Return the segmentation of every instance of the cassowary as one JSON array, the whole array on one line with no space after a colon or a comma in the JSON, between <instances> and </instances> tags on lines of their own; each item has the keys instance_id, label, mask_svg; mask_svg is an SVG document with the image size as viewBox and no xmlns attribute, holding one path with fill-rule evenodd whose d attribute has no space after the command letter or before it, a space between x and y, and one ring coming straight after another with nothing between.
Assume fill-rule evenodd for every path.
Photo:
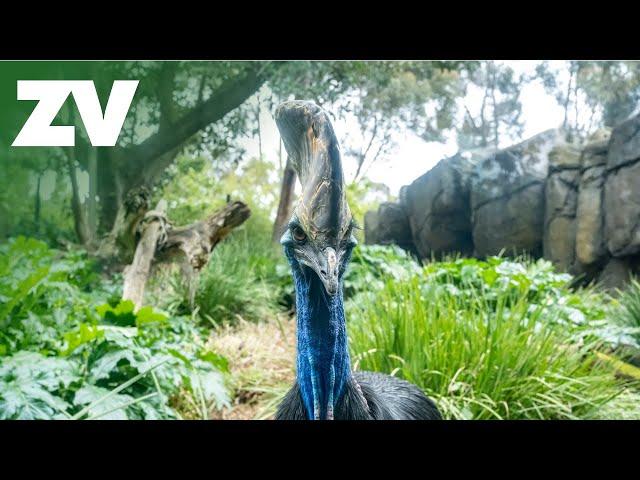
<instances>
[{"instance_id":1,"label":"cassowary","mask_svg":"<svg viewBox=\"0 0 640 480\"><path fill-rule=\"evenodd\" d=\"M312 102L290 101L282 104L276 110L275 119L286 149L303 186L301 198L282 237L281 242L291 267L295 285L297 314L297 380L279 406L275 418L280 420L305 419L315 420L416 419L441 419L441 415L433 402L416 386L406 381L381 373L351 371L343 304L343 276L356 241L352 233L354 223L345 195L343 174L338 144L328 114Z\"/></svg>"}]
</instances>

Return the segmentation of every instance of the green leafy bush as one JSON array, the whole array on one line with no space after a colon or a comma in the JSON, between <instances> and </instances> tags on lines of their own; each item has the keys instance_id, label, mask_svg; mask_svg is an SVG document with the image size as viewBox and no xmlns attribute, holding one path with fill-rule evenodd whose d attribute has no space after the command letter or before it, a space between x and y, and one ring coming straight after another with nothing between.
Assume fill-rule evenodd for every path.
<instances>
[{"instance_id":1,"label":"green leafy bush","mask_svg":"<svg viewBox=\"0 0 640 480\"><path fill-rule=\"evenodd\" d=\"M359 245L353 250L352 258L346 273L344 282L345 296L349 297L358 294L366 294L382 289L386 280L392 279L400 281L405 280L420 272L421 268L415 259L402 249L394 245L387 246L371 245Z\"/></svg>"},{"instance_id":2,"label":"green leafy bush","mask_svg":"<svg viewBox=\"0 0 640 480\"><path fill-rule=\"evenodd\" d=\"M407 280L385 275L373 295L357 295L347 303L352 354L359 369L385 372L403 377L416 384L435 399L447 418L546 419L597 418L604 411L615 411L608 405L627 390L626 384L614 377L609 366L599 361L595 353L604 344L597 336L581 334L606 313L603 306L596 308L598 296L590 291L572 292L565 286L570 277L554 273L551 265L544 261L524 263L491 257L487 262L465 259L430 263Z\"/></svg>"},{"instance_id":3,"label":"green leafy bush","mask_svg":"<svg viewBox=\"0 0 640 480\"><path fill-rule=\"evenodd\" d=\"M48 248L46 244L40 241L23 237L17 237L0 246L0 352L5 354L23 349L56 350L57 346L58 332L67 330L77 324L77 319L91 314L90 307L91 302L105 302L110 294L98 288L95 266L82 252L71 252L64 254Z\"/></svg>"},{"instance_id":4,"label":"green leafy bush","mask_svg":"<svg viewBox=\"0 0 640 480\"><path fill-rule=\"evenodd\" d=\"M134 313L134 305L127 301L96 304L111 296L111 288L99 289L94 269L84 254L77 252L62 254L49 249L41 242L19 237L0 247L0 269L2 276L0 287L0 340L0 419L89 418L117 419L132 418L177 418L179 414L175 407L178 396L194 405L181 410L191 416L208 416L209 408L227 405L229 400L225 383L228 370L225 359L202 347L198 330L189 317L170 317L147 306Z\"/></svg>"},{"instance_id":5,"label":"green leafy bush","mask_svg":"<svg viewBox=\"0 0 640 480\"><path fill-rule=\"evenodd\" d=\"M76 328L61 335L62 343L56 356L35 352L21 351L0 361L0 418L63 418L144 419L177 418L178 414L170 405L176 395L184 388L201 401L205 412L213 405L219 408L228 404L229 400L225 385L226 361L221 357L198 346L194 341L194 331L190 330L181 319L171 319L149 308L140 310L140 315L133 313L133 303L126 301L114 306L105 305L98 309L104 314L98 323L82 323Z\"/></svg>"}]
</instances>

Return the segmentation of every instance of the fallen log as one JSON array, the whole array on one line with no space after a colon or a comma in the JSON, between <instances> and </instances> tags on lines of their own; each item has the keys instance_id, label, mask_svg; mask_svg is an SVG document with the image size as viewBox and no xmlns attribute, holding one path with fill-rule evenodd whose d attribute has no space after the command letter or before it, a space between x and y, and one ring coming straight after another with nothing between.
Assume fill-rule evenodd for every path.
<instances>
[{"instance_id":1,"label":"fallen log","mask_svg":"<svg viewBox=\"0 0 640 480\"><path fill-rule=\"evenodd\" d=\"M229 203L205 219L183 227L173 227L166 216L166 202L160 201L155 209L146 213L138 224L136 231L137 243L132 263L125 268L124 277L123 299L132 301L138 310L142 305L145 287L148 280L153 262L163 262L172 261L178 256L184 257L183 272L188 273L190 284L194 273L196 274L208 263L211 253L217 244L227 236L230 232L248 219L251 212L247 205L238 201ZM184 272L185 265L190 272Z\"/></svg>"},{"instance_id":2,"label":"fallen log","mask_svg":"<svg viewBox=\"0 0 640 480\"><path fill-rule=\"evenodd\" d=\"M188 226L171 229L168 233L167 240L159 250L163 260L169 259L180 253L184 254L188 262L196 271L205 266L213 249L222 240L233 230L249 218L251 212L247 205L242 202L236 201L230 203L204 220L192 224Z\"/></svg>"}]
</instances>

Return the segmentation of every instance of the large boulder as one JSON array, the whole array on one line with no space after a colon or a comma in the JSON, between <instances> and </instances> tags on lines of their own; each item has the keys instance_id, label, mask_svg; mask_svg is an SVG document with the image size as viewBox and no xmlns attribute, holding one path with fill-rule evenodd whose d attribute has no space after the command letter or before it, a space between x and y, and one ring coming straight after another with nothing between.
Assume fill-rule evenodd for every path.
<instances>
[{"instance_id":1,"label":"large boulder","mask_svg":"<svg viewBox=\"0 0 640 480\"><path fill-rule=\"evenodd\" d=\"M405 185L400 188L398 199L400 205L406 210L408 207L408 191L409 185Z\"/></svg>"},{"instance_id":2,"label":"large boulder","mask_svg":"<svg viewBox=\"0 0 640 480\"><path fill-rule=\"evenodd\" d=\"M473 240L476 256L495 255L504 249L509 253L528 253L539 257L542 253L545 210L545 186L549 163L549 154L553 148L564 143L564 134L559 130L549 130L519 144L497 152L477 164L474 168L471 183L471 200Z\"/></svg>"},{"instance_id":3,"label":"large boulder","mask_svg":"<svg viewBox=\"0 0 640 480\"><path fill-rule=\"evenodd\" d=\"M543 249L544 257L552 261L560 270L567 271L572 270L575 260L576 215L580 177L580 152L576 147L567 144L556 147L549 154L549 171L545 188L545 215L543 239Z\"/></svg>"},{"instance_id":4,"label":"large boulder","mask_svg":"<svg viewBox=\"0 0 640 480\"><path fill-rule=\"evenodd\" d=\"M632 255L640 252L640 114L628 120L613 130L609 146L607 158L607 176L604 193L606 242L610 253L616 257Z\"/></svg>"},{"instance_id":5,"label":"large boulder","mask_svg":"<svg viewBox=\"0 0 640 480\"><path fill-rule=\"evenodd\" d=\"M469 190L472 161L470 154L461 153L449 158L441 160L435 167L417 179L410 185L401 191L400 199L406 210L413 237L413 242L421 258L453 252L457 252L469 255L473 253L473 243L471 231L471 218Z\"/></svg>"},{"instance_id":6,"label":"large boulder","mask_svg":"<svg viewBox=\"0 0 640 480\"><path fill-rule=\"evenodd\" d=\"M401 205L397 203L387 202L383 202L379 207L377 214L377 224L376 243L383 244L395 244L406 250L411 251L413 250L412 236L407 215Z\"/></svg>"},{"instance_id":7,"label":"large boulder","mask_svg":"<svg viewBox=\"0 0 640 480\"><path fill-rule=\"evenodd\" d=\"M608 139L588 144L583 150L581 158L581 174L576 215L576 235L575 246L577 262L585 266L595 265L600 263L608 257L604 231L604 188L606 169Z\"/></svg>"},{"instance_id":8,"label":"large boulder","mask_svg":"<svg viewBox=\"0 0 640 480\"><path fill-rule=\"evenodd\" d=\"M371 211L367 211L364 216L364 230L365 244L378 244L379 221L378 216L378 211L373 210Z\"/></svg>"},{"instance_id":9,"label":"large boulder","mask_svg":"<svg viewBox=\"0 0 640 480\"><path fill-rule=\"evenodd\" d=\"M378 211L367 211L364 217L365 244L377 244L384 245L395 244L408 251L414 252L415 250L412 240L412 236L407 215L401 204L389 202L385 202L379 205Z\"/></svg>"},{"instance_id":10,"label":"large boulder","mask_svg":"<svg viewBox=\"0 0 640 480\"><path fill-rule=\"evenodd\" d=\"M629 284L630 280L634 274L634 267L637 264L637 260L633 258L610 258L609 260L600 273L597 280L600 287L614 294L618 290L622 290Z\"/></svg>"}]
</instances>

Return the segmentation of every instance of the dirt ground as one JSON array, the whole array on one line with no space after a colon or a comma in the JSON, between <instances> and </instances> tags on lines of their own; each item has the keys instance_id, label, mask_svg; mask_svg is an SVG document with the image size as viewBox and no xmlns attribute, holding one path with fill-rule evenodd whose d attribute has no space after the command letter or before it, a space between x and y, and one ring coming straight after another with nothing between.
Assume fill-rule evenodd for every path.
<instances>
[{"instance_id":1,"label":"dirt ground","mask_svg":"<svg viewBox=\"0 0 640 480\"><path fill-rule=\"evenodd\" d=\"M231 372L234 399L231 408L211 412L211 419L245 420L254 419L268 419L272 418L279 401L293 383L295 376L295 349L296 343L295 318L284 315L280 315L266 322L252 323L242 320L238 325L222 327L213 333L207 344L212 349L228 358Z\"/></svg>"}]
</instances>

